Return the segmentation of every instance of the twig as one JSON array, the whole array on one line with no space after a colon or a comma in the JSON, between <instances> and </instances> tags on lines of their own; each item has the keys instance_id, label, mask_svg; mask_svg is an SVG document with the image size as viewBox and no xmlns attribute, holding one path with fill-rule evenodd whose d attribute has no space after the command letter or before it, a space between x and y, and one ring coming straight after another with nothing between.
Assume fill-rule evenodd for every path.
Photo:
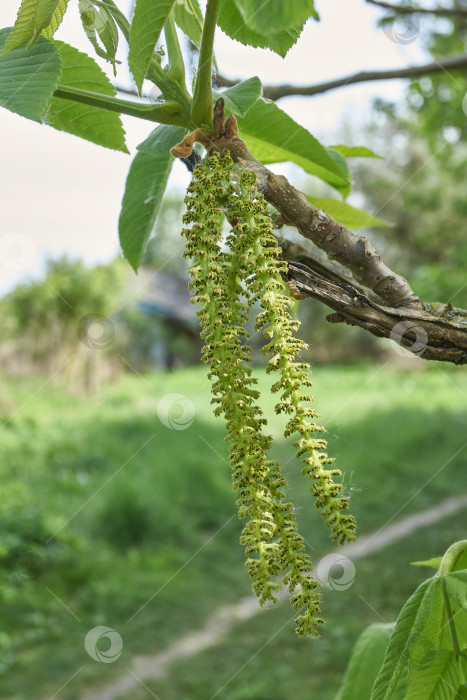
<instances>
[{"instance_id":1,"label":"twig","mask_svg":"<svg viewBox=\"0 0 467 700\"><path fill-rule=\"evenodd\" d=\"M269 99L274 100L293 95L298 96L313 96L335 89L365 82L410 78L440 72L444 72L467 67L467 54L454 55L425 64L403 68L397 68L385 70L363 71L353 74L314 85L301 86L289 84L269 85L263 85L263 96ZM239 81L226 78L222 76L218 76L220 87L230 87L236 85Z\"/></svg>"},{"instance_id":2,"label":"twig","mask_svg":"<svg viewBox=\"0 0 467 700\"><path fill-rule=\"evenodd\" d=\"M279 211L284 221L295 227L304 237L308 238L326 253L331 260L336 260L351 271L356 280L371 290L390 306L409 306L421 309L422 303L412 290L406 279L393 272L382 260L380 255L366 237L358 236L348 229L331 218L325 211L318 209L311 204L303 193L294 188L284 176L277 176L260 163L249 151L244 141L239 138L237 122L233 113L225 120L224 99L218 98L214 110L213 130L209 131L198 129L187 135L182 142L171 149L172 156L185 158L191 153L194 142L198 141L207 147L208 153L228 150L233 160L239 163L246 169L255 173L259 190L267 201Z\"/></svg>"},{"instance_id":3,"label":"twig","mask_svg":"<svg viewBox=\"0 0 467 700\"><path fill-rule=\"evenodd\" d=\"M460 309L450 309L444 304L426 306L437 309L439 316L428 312L424 309L404 308L394 308L382 306L371 300L351 285L347 284L336 284L302 264L289 262L289 279L293 281L300 293L317 299L337 312L327 317L330 322L338 321L363 328L378 337L391 338L424 359L444 361L459 364L467 364L467 312ZM443 316L448 309L449 319Z\"/></svg>"},{"instance_id":4,"label":"twig","mask_svg":"<svg viewBox=\"0 0 467 700\"><path fill-rule=\"evenodd\" d=\"M338 263L327 259L318 257L298 244L279 237L278 238L278 243L282 250L282 258L287 261L301 263L331 281L339 283L350 284L362 293L371 294L371 291L358 283L353 276L350 271Z\"/></svg>"},{"instance_id":5,"label":"twig","mask_svg":"<svg viewBox=\"0 0 467 700\"><path fill-rule=\"evenodd\" d=\"M383 1L384 0L365 0L370 4L392 11L398 14L429 14L435 16L446 17L450 17L454 16L459 17L467 17L467 9L459 7L445 8L441 7L429 8L422 8L414 6L402 5L398 5Z\"/></svg>"}]
</instances>

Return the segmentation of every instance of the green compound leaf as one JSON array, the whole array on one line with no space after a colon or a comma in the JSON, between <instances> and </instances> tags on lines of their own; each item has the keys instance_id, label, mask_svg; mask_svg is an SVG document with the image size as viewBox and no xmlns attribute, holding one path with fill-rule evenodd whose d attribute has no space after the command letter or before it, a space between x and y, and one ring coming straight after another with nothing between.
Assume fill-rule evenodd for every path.
<instances>
[{"instance_id":1,"label":"green compound leaf","mask_svg":"<svg viewBox=\"0 0 467 700\"><path fill-rule=\"evenodd\" d=\"M364 211L351 206L345 202L331 198L323 198L308 196L307 198L312 205L327 212L334 219L345 226L352 229L357 229L377 227L388 227L392 225L385 220L375 217Z\"/></svg>"},{"instance_id":2,"label":"green compound leaf","mask_svg":"<svg viewBox=\"0 0 467 700\"><path fill-rule=\"evenodd\" d=\"M203 24L203 15L198 0L175 0L174 9L174 17L175 21L180 28L197 47L200 47Z\"/></svg>"},{"instance_id":3,"label":"green compound leaf","mask_svg":"<svg viewBox=\"0 0 467 700\"><path fill-rule=\"evenodd\" d=\"M62 67L58 48L42 36L37 41L27 52L24 46L4 54L0 53L0 105L11 111L32 120L40 122L59 80ZM0 52L5 46L11 28L0 29Z\"/></svg>"},{"instance_id":4,"label":"green compound leaf","mask_svg":"<svg viewBox=\"0 0 467 700\"><path fill-rule=\"evenodd\" d=\"M358 639L354 647L341 687L334 700L362 700L370 697L372 686L382 664L388 643L395 625L389 622L388 624L374 624L365 629Z\"/></svg>"},{"instance_id":5,"label":"green compound leaf","mask_svg":"<svg viewBox=\"0 0 467 700\"><path fill-rule=\"evenodd\" d=\"M51 22L58 4L60 0L22 0L13 29L8 38L4 47L4 52L10 51L28 42L28 49L35 42L40 35L42 30Z\"/></svg>"},{"instance_id":6,"label":"green compound leaf","mask_svg":"<svg viewBox=\"0 0 467 700\"><path fill-rule=\"evenodd\" d=\"M344 145L336 145L331 148L338 152L346 158L353 157L370 157L375 158L382 159L382 156L380 156L370 149L366 147L361 146L357 147L353 147Z\"/></svg>"},{"instance_id":7,"label":"green compound leaf","mask_svg":"<svg viewBox=\"0 0 467 700\"><path fill-rule=\"evenodd\" d=\"M436 578L431 578L420 585L404 605L397 620L395 628L390 640L383 664L374 684L370 700L388 700L393 697L404 670L407 666L412 648L419 640L428 620L433 612L433 603L435 596Z\"/></svg>"},{"instance_id":8,"label":"green compound leaf","mask_svg":"<svg viewBox=\"0 0 467 700\"><path fill-rule=\"evenodd\" d=\"M248 27L253 30L267 36L274 33L301 25L310 17L318 19L313 0L270 0L267 2L260 2L257 0L234 0L243 20Z\"/></svg>"},{"instance_id":9,"label":"green compound leaf","mask_svg":"<svg viewBox=\"0 0 467 700\"><path fill-rule=\"evenodd\" d=\"M284 58L292 46L296 43L303 29L303 24L285 30L282 28L276 33L266 36L262 33L250 29L245 23L240 12L235 4L234 0L222 0L218 17L218 24L222 31L226 33L229 37L243 44L259 48L267 48Z\"/></svg>"},{"instance_id":10,"label":"green compound leaf","mask_svg":"<svg viewBox=\"0 0 467 700\"><path fill-rule=\"evenodd\" d=\"M288 161L295 163L303 168L307 172L318 177L334 187L338 191L348 192L349 184L349 177L341 166L322 144L303 127L298 124L275 104L263 99L258 99L245 117L238 119L239 129L253 155L264 164Z\"/></svg>"},{"instance_id":11,"label":"green compound leaf","mask_svg":"<svg viewBox=\"0 0 467 700\"><path fill-rule=\"evenodd\" d=\"M222 98L224 99L226 111L241 117L244 117L251 107L254 105L261 95L262 87L261 80L257 77L252 77L234 86L223 91L219 91L213 90L213 95L214 99Z\"/></svg>"},{"instance_id":12,"label":"green compound leaf","mask_svg":"<svg viewBox=\"0 0 467 700\"><path fill-rule=\"evenodd\" d=\"M138 148L138 152L133 160L127 177L119 220L119 237L123 255L136 271L141 262L158 213L174 159L170 153L170 148L177 144L186 135L187 131L178 127L162 125L154 130L150 135Z\"/></svg>"},{"instance_id":13,"label":"green compound leaf","mask_svg":"<svg viewBox=\"0 0 467 700\"><path fill-rule=\"evenodd\" d=\"M67 8L69 0L59 0L55 10L48 25L42 30L42 35L51 40L60 25L62 21Z\"/></svg>"},{"instance_id":14,"label":"green compound leaf","mask_svg":"<svg viewBox=\"0 0 467 700\"><path fill-rule=\"evenodd\" d=\"M133 75L139 93L141 93L142 84L147 74L157 41L176 0L142 0L136 0L135 11L130 30L129 53L128 60L130 69Z\"/></svg>"},{"instance_id":15,"label":"green compound leaf","mask_svg":"<svg viewBox=\"0 0 467 700\"><path fill-rule=\"evenodd\" d=\"M404 700L454 700L457 696L458 687L464 684L465 678L461 663L457 660L454 652L446 649L441 649L428 652L418 664L415 669L410 668L407 692Z\"/></svg>"},{"instance_id":16,"label":"green compound leaf","mask_svg":"<svg viewBox=\"0 0 467 700\"><path fill-rule=\"evenodd\" d=\"M53 97L49 105L45 119L46 123L55 128L75 135L107 148L128 152L125 142L125 135L119 114L69 100ZM69 87L83 89L111 96L115 96L115 90L106 75L92 58L66 43L58 41L52 41L59 53L63 64L63 68L60 78L60 84Z\"/></svg>"}]
</instances>

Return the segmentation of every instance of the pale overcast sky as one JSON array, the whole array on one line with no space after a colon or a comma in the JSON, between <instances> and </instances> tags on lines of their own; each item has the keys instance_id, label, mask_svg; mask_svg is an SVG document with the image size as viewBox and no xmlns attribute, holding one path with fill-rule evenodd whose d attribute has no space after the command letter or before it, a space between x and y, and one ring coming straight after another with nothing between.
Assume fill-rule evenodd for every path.
<instances>
[{"instance_id":1,"label":"pale overcast sky","mask_svg":"<svg viewBox=\"0 0 467 700\"><path fill-rule=\"evenodd\" d=\"M2 141L0 168L0 294L17 282L39 274L47 256L65 253L83 258L89 263L111 259L118 251L117 221L126 174L130 163L130 156L108 150L46 126L38 125L0 107L0 130ZM380 69L420 62L425 58L417 40L406 44L393 42L375 25L382 12L360 0L317 0L321 23L309 21L298 43L284 60L269 51L243 47L219 32L216 39L216 54L220 70L228 76L245 78L255 74L265 83L283 82L314 83L364 69ZM330 146L338 126L348 122L358 125L364 120L371 98L378 95L394 99L401 95L404 83L396 80L385 83L370 83L338 90L316 98L290 98L280 101L278 105ZM81 28L76 0L71 0L65 19L56 36L93 56L94 52ZM146 137L153 125L130 117L123 117L128 145L133 156L137 144ZM0 0L0 27L13 25L19 0ZM180 187L188 182L188 172L177 162L171 178L171 187ZM128 74L123 64L117 79L120 84L129 84Z\"/></svg>"}]
</instances>

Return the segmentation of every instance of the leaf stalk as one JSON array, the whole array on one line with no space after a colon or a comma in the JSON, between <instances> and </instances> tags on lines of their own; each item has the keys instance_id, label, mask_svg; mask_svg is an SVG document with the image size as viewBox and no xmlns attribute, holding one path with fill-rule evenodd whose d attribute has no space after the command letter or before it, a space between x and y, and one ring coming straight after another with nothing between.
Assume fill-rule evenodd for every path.
<instances>
[{"instance_id":1,"label":"leaf stalk","mask_svg":"<svg viewBox=\"0 0 467 700\"><path fill-rule=\"evenodd\" d=\"M174 101L170 101L157 105L151 105L141 104L115 97L59 84L53 95L59 98L66 99L111 111L135 117L153 122L178 126L188 128L186 119L181 114L181 105Z\"/></svg>"},{"instance_id":2,"label":"leaf stalk","mask_svg":"<svg viewBox=\"0 0 467 700\"><path fill-rule=\"evenodd\" d=\"M166 66L165 71L167 78L177 83L186 91L185 74L185 66L181 49L178 38L172 11L164 27L164 32L167 46L168 60L169 58L168 66Z\"/></svg>"},{"instance_id":3,"label":"leaf stalk","mask_svg":"<svg viewBox=\"0 0 467 700\"><path fill-rule=\"evenodd\" d=\"M201 42L198 65L198 69L191 108L191 119L195 126L208 128L212 127L213 121L213 102L211 80L214 38L217 19L220 4L220 0L208 0L206 10Z\"/></svg>"}]
</instances>

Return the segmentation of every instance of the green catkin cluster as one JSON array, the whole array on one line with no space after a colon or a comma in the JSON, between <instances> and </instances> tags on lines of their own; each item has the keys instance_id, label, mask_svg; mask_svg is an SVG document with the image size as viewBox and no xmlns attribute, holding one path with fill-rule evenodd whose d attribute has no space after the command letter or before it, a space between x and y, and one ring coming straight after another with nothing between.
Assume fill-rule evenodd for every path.
<instances>
[{"instance_id":1,"label":"green catkin cluster","mask_svg":"<svg viewBox=\"0 0 467 700\"><path fill-rule=\"evenodd\" d=\"M295 443L298 458L302 458L304 465L302 475L311 477L314 482L310 489L331 533L331 538L342 544L355 539L356 524L352 515L341 512L349 507L348 497L339 495L343 488L342 483L334 483L334 477L342 477L339 469L327 469L325 465L333 464L335 460L326 454L327 441L322 437L312 437L312 434L324 432L324 428L313 421L320 416L310 404L314 397L304 392L304 388L313 386L308 377L310 366L306 363L296 361L297 355L308 347L302 340L293 336L301 323L290 316L290 308L294 305L284 281L287 271L287 263L279 259L281 251L273 234L273 226L262 197L257 191L254 173L244 173L241 177L241 206L257 257L254 274L247 279L253 298L259 300L263 310L257 317L256 330L262 330L264 335L269 341L263 348L263 353L270 356L267 366L267 372L279 372L280 378L272 387L272 393L282 391L280 400L275 407L276 413L285 413L291 416L286 426L285 437L298 433L300 437Z\"/></svg>"},{"instance_id":2,"label":"green catkin cluster","mask_svg":"<svg viewBox=\"0 0 467 700\"><path fill-rule=\"evenodd\" d=\"M267 458L272 438L263 432L266 422L257 403L259 396L251 370L251 350L244 342L248 335L244 328L254 302L259 299L263 309L256 323L270 340L264 351L272 354L267 369L280 371L280 379L273 387L273 391L284 391L275 410L293 414L286 427L286 434L299 433L300 438L296 444L305 464L304 472L315 480L312 490L332 529L332 536L341 541L353 539L355 525L352 517L341 513L348 500L337 495L342 486L333 484L332 477L341 473L336 470L327 471L323 465L332 462L321 450L326 444L324 440L310 437L310 433L322 429L306 419L317 415L313 409L303 407L301 403L312 398L302 393L301 387L310 385L306 372L309 366L294 361L304 344L292 336L299 323L291 318L289 311L291 305L282 276L286 264L276 259L279 253L262 197L256 191L254 174L244 172L236 183L230 155L211 157L196 167L186 198L187 212L183 221L192 226L182 232L188 240L185 255L192 259L190 286L194 294L192 300L198 304L204 342L203 360L209 364L215 414L225 418L234 486L238 496L239 517L247 519L240 540L246 549L248 573L253 580L253 588L262 605L269 600L276 601L280 575L292 596L291 602L297 610L305 609L296 621L299 635L317 635L320 595L311 573L312 565L304 550L303 538L298 533L292 504L285 500L286 481L277 462ZM222 222L225 211L233 226L224 246L222 238Z\"/></svg>"}]
</instances>

